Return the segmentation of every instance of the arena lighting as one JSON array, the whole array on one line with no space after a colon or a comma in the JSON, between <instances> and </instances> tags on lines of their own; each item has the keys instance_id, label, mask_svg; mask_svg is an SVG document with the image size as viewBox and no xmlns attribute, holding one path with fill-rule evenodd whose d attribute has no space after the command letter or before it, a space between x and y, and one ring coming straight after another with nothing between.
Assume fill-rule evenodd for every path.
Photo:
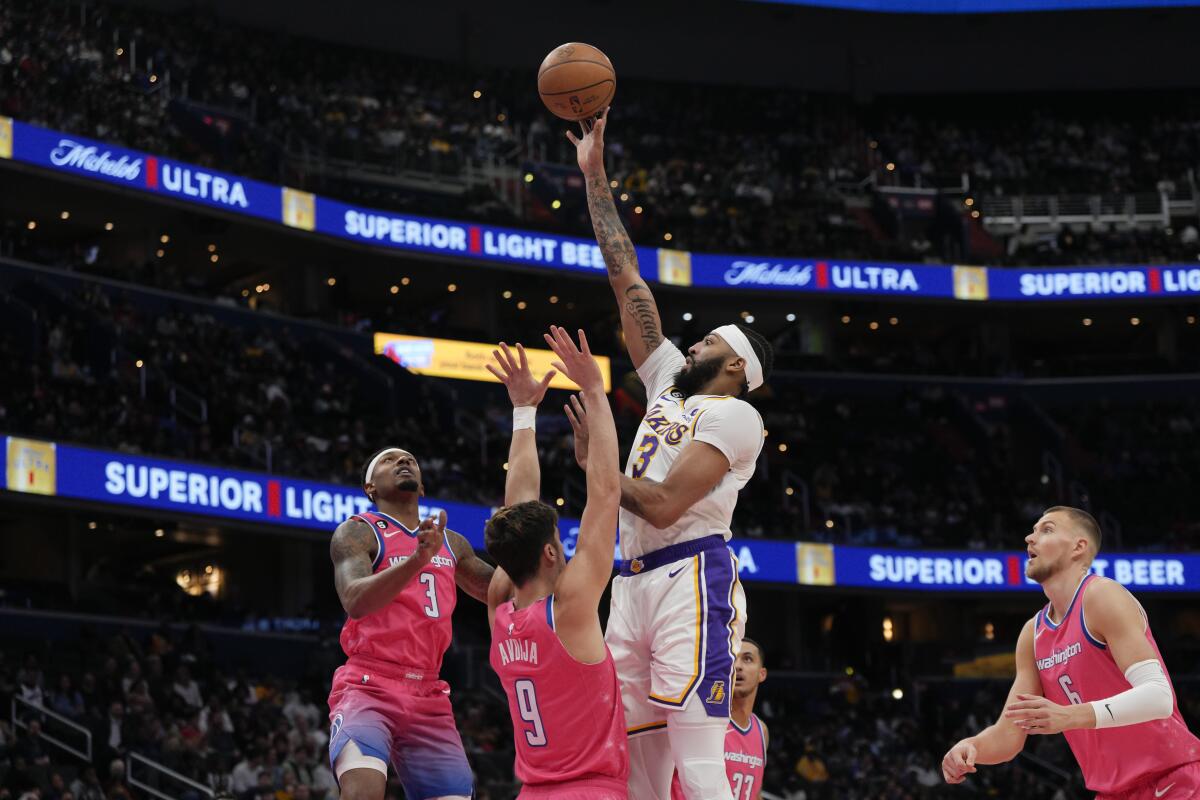
<instances>
[{"instance_id":1,"label":"arena lighting","mask_svg":"<svg viewBox=\"0 0 1200 800\"><path fill-rule=\"evenodd\" d=\"M551 202L551 207L556 210L560 208L562 204L560 199L556 199Z\"/></svg>"},{"instance_id":2,"label":"arena lighting","mask_svg":"<svg viewBox=\"0 0 1200 800\"><path fill-rule=\"evenodd\" d=\"M549 300L550 304L556 304L559 302L559 298L557 296L553 295L548 298L550 299Z\"/></svg>"},{"instance_id":3,"label":"arena lighting","mask_svg":"<svg viewBox=\"0 0 1200 800\"><path fill-rule=\"evenodd\" d=\"M976 219L980 218L981 214L978 210L972 210L971 215L972 218Z\"/></svg>"},{"instance_id":4,"label":"arena lighting","mask_svg":"<svg viewBox=\"0 0 1200 800\"><path fill-rule=\"evenodd\" d=\"M116 56L121 57L124 53L124 49L120 47L118 47L115 52Z\"/></svg>"},{"instance_id":5,"label":"arena lighting","mask_svg":"<svg viewBox=\"0 0 1200 800\"><path fill-rule=\"evenodd\" d=\"M249 289L243 289L241 293L241 296L246 297L248 297L249 293Z\"/></svg>"},{"instance_id":6,"label":"arena lighting","mask_svg":"<svg viewBox=\"0 0 1200 800\"><path fill-rule=\"evenodd\" d=\"M871 321L869 324L869 330L875 331L879 329L879 323L876 321Z\"/></svg>"},{"instance_id":7,"label":"arena lighting","mask_svg":"<svg viewBox=\"0 0 1200 800\"><path fill-rule=\"evenodd\" d=\"M904 695L903 691L899 688L894 688L891 694L895 700L899 700L903 699Z\"/></svg>"},{"instance_id":8,"label":"arena lighting","mask_svg":"<svg viewBox=\"0 0 1200 800\"><path fill-rule=\"evenodd\" d=\"M36 221L30 220L27 224L27 230L35 230L37 226Z\"/></svg>"},{"instance_id":9,"label":"arena lighting","mask_svg":"<svg viewBox=\"0 0 1200 800\"><path fill-rule=\"evenodd\" d=\"M665 232L664 237L663 237L665 241L671 241L673 237L671 233L667 232L666 234Z\"/></svg>"},{"instance_id":10,"label":"arena lighting","mask_svg":"<svg viewBox=\"0 0 1200 800\"><path fill-rule=\"evenodd\" d=\"M558 499L557 497L555 502L557 506L562 507L565 503L565 502L564 498L560 497Z\"/></svg>"},{"instance_id":11,"label":"arena lighting","mask_svg":"<svg viewBox=\"0 0 1200 800\"><path fill-rule=\"evenodd\" d=\"M504 471L508 471L509 469L509 462L505 461L502 466Z\"/></svg>"},{"instance_id":12,"label":"arena lighting","mask_svg":"<svg viewBox=\"0 0 1200 800\"><path fill-rule=\"evenodd\" d=\"M165 256L165 250L164 250L160 248L156 252L156 257L161 258Z\"/></svg>"},{"instance_id":13,"label":"arena lighting","mask_svg":"<svg viewBox=\"0 0 1200 800\"><path fill-rule=\"evenodd\" d=\"M512 298L513 294L510 290L504 290L506 291L502 292L502 297L507 300Z\"/></svg>"},{"instance_id":14,"label":"arena lighting","mask_svg":"<svg viewBox=\"0 0 1200 800\"><path fill-rule=\"evenodd\" d=\"M524 176L524 181L527 183L531 183L534 179L534 175L531 173L526 173Z\"/></svg>"},{"instance_id":15,"label":"arena lighting","mask_svg":"<svg viewBox=\"0 0 1200 800\"><path fill-rule=\"evenodd\" d=\"M169 243L170 239L169 235L165 234L160 236L160 243L165 244Z\"/></svg>"},{"instance_id":16,"label":"arena lighting","mask_svg":"<svg viewBox=\"0 0 1200 800\"><path fill-rule=\"evenodd\" d=\"M1187 315L1186 321L1188 325L1196 325L1196 316L1192 315Z\"/></svg>"},{"instance_id":17,"label":"arena lighting","mask_svg":"<svg viewBox=\"0 0 1200 800\"><path fill-rule=\"evenodd\" d=\"M482 96L482 92L479 90L475 90L472 95L474 99L479 100Z\"/></svg>"},{"instance_id":18,"label":"arena lighting","mask_svg":"<svg viewBox=\"0 0 1200 800\"><path fill-rule=\"evenodd\" d=\"M399 293L400 288L398 285L392 285L390 288L390 293L394 295Z\"/></svg>"},{"instance_id":19,"label":"arena lighting","mask_svg":"<svg viewBox=\"0 0 1200 800\"><path fill-rule=\"evenodd\" d=\"M620 200L623 202L627 202L629 200L629 196L628 193L622 193L620 196Z\"/></svg>"},{"instance_id":20,"label":"arena lighting","mask_svg":"<svg viewBox=\"0 0 1200 800\"><path fill-rule=\"evenodd\" d=\"M797 319L796 314L792 313L790 313L786 315L786 320L789 322L793 322Z\"/></svg>"},{"instance_id":21,"label":"arena lighting","mask_svg":"<svg viewBox=\"0 0 1200 800\"><path fill-rule=\"evenodd\" d=\"M155 538L163 538L165 535L165 529L159 528L154 531Z\"/></svg>"},{"instance_id":22,"label":"arena lighting","mask_svg":"<svg viewBox=\"0 0 1200 800\"><path fill-rule=\"evenodd\" d=\"M1082 323L1084 327L1089 327L1093 324L1093 320L1090 318L1083 318Z\"/></svg>"},{"instance_id":23,"label":"arena lighting","mask_svg":"<svg viewBox=\"0 0 1200 800\"><path fill-rule=\"evenodd\" d=\"M98 525L98 523L94 521L89 521L87 525L88 529L93 530L97 529Z\"/></svg>"},{"instance_id":24,"label":"arena lighting","mask_svg":"<svg viewBox=\"0 0 1200 800\"><path fill-rule=\"evenodd\" d=\"M517 308L520 310L525 310L528 304L524 301L519 301L517 304Z\"/></svg>"},{"instance_id":25,"label":"arena lighting","mask_svg":"<svg viewBox=\"0 0 1200 800\"><path fill-rule=\"evenodd\" d=\"M456 292L458 287L455 283L450 283L447 287L447 291L451 293Z\"/></svg>"},{"instance_id":26,"label":"arena lighting","mask_svg":"<svg viewBox=\"0 0 1200 800\"><path fill-rule=\"evenodd\" d=\"M844 324L849 324L851 321L851 317L848 315L843 315L841 318L841 322Z\"/></svg>"},{"instance_id":27,"label":"arena lighting","mask_svg":"<svg viewBox=\"0 0 1200 800\"><path fill-rule=\"evenodd\" d=\"M970 197L968 197L964 200L964 204L968 207L970 207L974 205L974 199Z\"/></svg>"},{"instance_id":28,"label":"arena lighting","mask_svg":"<svg viewBox=\"0 0 1200 800\"><path fill-rule=\"evenodd\" d=\"M403 277L401 280L401 285L404 286L408 286L411 282L409 277Z\"/></svg>"},{"instance_id":29,"label":"arena lighting","mask_svg":"<svg viewBox=\"0 0 1200 800\"><path fill-rule=\"evenodd\" d=\"M794 495L794 488L789 486L785 488L785 495L790 496Z\"/></svg>"},{"instance_id":30,"label":"arena lighting","mask_svg":"<svg viewBox=\"0 0 1200 800\"><path fill-rule=\"evenodd\" d=\"M884 617L882 621L882 635L884 640L888 642L893 641L894 635L894 629L893 622L890 617Z\"/></svg>"},{"instance_id":31,"label":"arena lighting","mask_svg":"<svg viewBox=\"0 0 1200 800\"><path fill-rule=\"evenodd\" d=\"M104 228L107 231L112 231L115 227L113 222L110 221L105 223Z\"/></svg>"},{"instance_id":32,"label":"arena lighting","mask_svg":"<svg viewBox=\"0 0 1200 800\"><path fill-rule=\"evenodd\" d=\"M786 443L779 443L778 448L779 452L784 453L782 452L787 452L788 447Z\"/></svg>"},{"instance_id":33,"label":"arena lighting","mask_svg":"<svg viewBox=\"0 0 1200 800\"><path fill-rule=\"evenodd\" d=\"M995 630L993 622L987 622L984 627L984 635L985 639L989 641L993 641L995 637Z\"/></svg>"},{"instance_id":34,"label":"arena lighting","mask_svg":"<svg viewBox=\"0 0 1200 800\"><path fill-rule=\"evenodd\" d=\"M826 528L831 530L834 526L834 521L831 519L827 519L825 523Z\"/></svg>"},{"instance_id":35,"label":"arena lighting","mask_svg":"<svg viewBox=\"0 0 1200 800\"><path fill-rule=\"evenodd\" d=\"M506 121L507 117L504 113L501 113L497 115L497 121L502 123Z\"/></svg>"},{"instance_id":36,"label":"arena lighting","mask_svg":"<svg viewBox=\"0 0 1200 800\"><path fill-rule=\"evenodd\" d=\"M889 320L889 324L893 326L897 326L899 323L899 319L896 317L890 317Z\"/></svg>"},{"instance_id":37,"label":"arena lighting","mask_svg":"<svg viewBox=\"0 0 1200 800\"><path fill-rule=\"evenodd\" d=\"M337 281L335 277L329 277L326 282L328 286L333 287L336 285Z\"/></svg>"},{"instance_id":38,"label":"arena lighting","mask_svg":"<svg viewBox=\"0 0 1200 800\"><path fill-rule=\"evenodd\" d=\"M157 82L157 77L154 73L149 76L149 82L153 84Z\"/></svg>"},{"instance_id":39,"label":"arena lighting","mask_svg":"<svg viewBox=\"0 0 1200 800\"><path fill-rule=\"evenodd\" d=\"M1139 326L1141 321L1140 318L1135 316L1130 318L1130 324L1133 326Z\"/></svg>"},{"instance_id":40,"label":"arena lighting","mask_svg":"<svg viewBox=\"0 0 1200 800\"><path fill-rule=\"evenodd\" d=\"M139 369L141 369L144 365L143 359L139 359L135 361L135 366Z\"/></svg>"},{"instance_id":41,"label":"arena lighting","mask_svg":"<svg viewBox=\"0 0 1200 800\"><path fill-rule=\"evenodd\" d=\"M217 249L217 247L215 243L210 243L207 247L208 252L211 253L215 253Z\"/></svg>"},{"instance_id":42,"label":"arena lighting","mask_svg":"<svg viewBox=\"0 0 1200 800\"><path fill-rule=\"evenodd\" d=\"M1047 474L1043 474L1040 480L1043 485L1049 484L1051 478Z\"/></svg>"},{"instance_id":43,"label":"arena lighting","mask_svg":"<svg viewBox=\"0 0 1200 800\"><path fill-rule=\"evenodd\" d=\"M892 162L887 162L886 167L887 171L893 171L896 169L896 165Z\"/></svg>"},{"instance_id":44,"label":"arena lighting","mask_svg":"<svg viewBox=\"0 0 1200 800\"><path fill-rule=\"evenodd\" d=\"M847 676L853 676L855 671L854 671L853 667L847 666L844 671Z\"/></svg>"},{"instance_id":45,"label":"arena lighting","mask_svg":"<svg viewBox=\"0 0 1200 800\"><path fill-rule=\"evenodd\" d=\"M610 187L614 189L618 188L619 184L617 180L611 180L610 183Z\"/></svg>"},{"instance_id":46,"label":"arena lighting","mask_svg":"<svg viewBox=\"0 0 1200 800\"><path fill-rule=\"evenodd\" d=\"M741 312L740 313L740 317L744 320L751 315L749 311L743 311Z\"/></svg>"},{"instance_id":47,"label":"arena lighting","mask_svg":"<svg viewBox=\"0 0 1200 800\"><path fill-rule=\"evenodd\" d=\"M263 292L269 292L271 287L269 283L264 283L263 286Z\"/></svg>"},{"instance_id":48,"label":"arena lighting","mask_svg":"<svg viewBox=\"0 0 1200 800\"><path fill-rule=\"evenodd\" d=\"M756 321L754 315L747 315L744 319L747 324L752 324Z\"/></svg>"},{"instance_id":49,"label":"arena lighting","mask_svg":"<svg viewBox=\"0 0 1200 800\"><path fill-rule=\"evenodd\" d=\"M219 260L219 255L215 253L210 256L210 261L213 263L217 263Z\"/></svg>"},{"instance_id":50,"label":"arena lighting","mask_svg":"<svg viewBox=\"0 0 1200 800\"><path fill-rule=\"evenodd\" d=\"M70 217L70 211L65 210L60 213L60 219L64 220L68 220Z\"/></svg>"}]
</instances>

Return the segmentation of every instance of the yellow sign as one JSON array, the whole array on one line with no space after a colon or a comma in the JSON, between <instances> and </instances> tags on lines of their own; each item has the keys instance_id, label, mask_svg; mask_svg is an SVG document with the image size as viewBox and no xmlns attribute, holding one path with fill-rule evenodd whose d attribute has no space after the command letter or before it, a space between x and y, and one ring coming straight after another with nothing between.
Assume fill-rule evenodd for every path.
<instances>
[{"instance_id":1,"label":"yellow sign","mask_svg":"<svg viewBox=\"0 0 1200 800\"><path fill-rule=\"evenodd\" d=\"M672 250L660 248L658 252L658 277L660 282L668 285L679 286L692 286L692 278L691 254L687 251Z\"/></svg>"},{"instance_id":2,"label":"yellow sign","mask_svg":"<svg viewBox=\"0 0 1200 800\"><path fill-rule=\"evenodd\" d=\"M954 295L956 299L974 301L987 301L989 296L987 268L955 265L953 269L953 279Z\"/></svg>"},{"instance_id":3,"label":"yellow sign","mask_svg":"<svg viewBox=\"0 0 1200 800\"><path fill-rule=\"evenodd\" d=\"M12 121L9 117L0 116L0 158L11 159L13 148L13 130Z\"/></svg>"},{"instance_id":4,"label":"yellow sign","mask_svg":"<svg viewBox=\"0 0 1200 800\"><path fill-rule=\"evenodd\" d=\"M492 352L498 348L490 344L382 333L376 333L374 340L376 353L387 357L414 373L439 377L497 383L496 379L486 368L486 364L495 364ZM551 350L526 348L526 352L532 373L539 378L552 368L550 363L556 358ZM605 393L611 390L611 366L609 357L596 356L603 377ZM551 388L574 390L579 388L562 374L556 374L551 383Z\"/></svg>"},{"instance_id":5,"label":"yellow sign","mask_svg":"<svg viewBox=\"0 0 1200 800\"><path fill-rule=\"evenodd\" d=\"M6 488L12 491L45 495L56 495L56 447L55 443L8 437L6 459Z\"/></svg>"},{"instance_id":6,"label":"yellow sign","mask_svg":"<svg viewBox=\"0 0 1200 800\"><path fill-rule=\"evenodd\" d=\"M310 193L284 186L282 190L283 222L290 227L311 231L315 229L316 222L315 203L315 196Z\"/></svg>"},{"instance_id":7,"label":"yellow sign","mask_svg":"<svg viewBox=\"0 0 1200 800\"><path fill-rule=\"evenodd\" d=\"M797 568L797 579L800 584L808 585L831 586L835 584L833 545L797 542L796 546Z\"/></svg>"}]
</instances>

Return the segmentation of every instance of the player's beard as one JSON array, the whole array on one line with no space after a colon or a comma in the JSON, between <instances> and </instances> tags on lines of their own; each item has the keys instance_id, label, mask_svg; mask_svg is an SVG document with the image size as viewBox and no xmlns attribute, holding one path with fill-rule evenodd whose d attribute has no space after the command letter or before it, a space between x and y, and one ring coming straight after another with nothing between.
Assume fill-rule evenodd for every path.
<instances>
[{"instance_id":1,"label":"player's beard","mask_svg":"<svg viewBox=\"0 0 1200 800\"><path fill-rule=\"evenodd\" d=\"M397 483L396 487L399 491L410 492L415 492L420 490L420 484L415 478L404 478Z\"/></svg>"},{"instance_id":2,"label":"player's beard","mask_svg":"<svg viewBox=\"0 0 1200 800\"><path fill-rule=\"evenodd\" d=\"M716 377L720 373L724 359L718 356L701 361L694 361L690 369L682 369L677 372L674 378L674 385L686 398L696 394Z\"/></svg>"}]
</instances>

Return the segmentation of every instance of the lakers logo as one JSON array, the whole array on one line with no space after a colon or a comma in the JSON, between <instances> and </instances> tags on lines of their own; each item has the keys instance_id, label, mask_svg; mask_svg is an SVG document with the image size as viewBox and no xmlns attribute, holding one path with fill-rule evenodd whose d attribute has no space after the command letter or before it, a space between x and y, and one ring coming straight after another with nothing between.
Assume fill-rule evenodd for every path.
<instances>
[{"instance_id":1,"label":"lakers logo","mask_svg":"<svg viewBox=\"0 0 1200 800\"><path fill-rule=\"evenodd\" d=\"M644 564L642 560L635 558L630 563L630 571L636 574L640 573L644 568Z\"/></svg>"},{"instance_id":2,"label":"lakers logo","mask_svg":"<svg viewBox=\"0 0 1200 800\"><path fill-rule=\"evenodd\" d=\"M708 704L719 704L724 701L726 694L724 681L715 681L711 687L708 697L705 702Z\"/></svg>"}]
</instances>

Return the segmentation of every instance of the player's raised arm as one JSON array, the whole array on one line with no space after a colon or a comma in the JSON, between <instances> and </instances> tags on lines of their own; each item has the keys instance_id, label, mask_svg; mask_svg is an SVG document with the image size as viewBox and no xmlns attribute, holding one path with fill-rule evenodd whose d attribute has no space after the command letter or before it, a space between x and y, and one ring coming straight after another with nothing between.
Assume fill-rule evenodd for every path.
<instances>
[{"instance_id":1,"label":"player's raised arm","mask_svg":"<svg viewBox=\"0 0 1200 800\"><path fill-rule=\"evenodd\" d=\"M579 348L563 329L555 327L546 338L559 360L555 365L580 386L583 406L587 411L590 436L587 477L587 503L583 512L575 555L566 568L555 590L555 614L561 623L557 628L560 639L574 658L588 663L597 663L605 658L605 647L597 609L599 602L612 574L620 493L617 437L614 419L603 386L601 372L590 352L584 331L579 332Z\"/></svg>"},{"instance_id":2,"label":"player's raised arm","mask_svg":"<svg viewBox=\"0 0 1200 800\"><path fill-rule=\"evenodd\" d=\"M976 764L992 765L1007 762L1016 757L1023 748L1027 736L1026 732L1002 714L997 722L975 735L964 739L954 745L944 756L942 764L943 776L947 783L956 784L964 781L967 774L976 772ZM1007 707L1020 695L1040 695L1042 691L1034 655L1034 622L1031 618L1025 625L1018 639L1016 651L1016 675L1008 696Z\"/></svg>"},{"instance_id":3,"label":"player's raised arm","mask_svg":"<svg viewBox=\"0 0 1200 800\"><path fill-rule=\"evenodd\" d=\"M521 344L516 344L516 354L502 341L498 350L492 351L497 365L487 364L487 368L506 388L513 407L513 430L509 454L509 467L506 477L504 505L509 505L538 499L540 495L540 467L537 450L535 429L536 411L556 373L552 369L539 380L535 379L530 369L525 351Z\"/></svg>"},{"instance_id":4,"label":"player's raised arm","mask_svg":"<svg viewBox=\"0 0 1200 800\"><path fill-rule=\"evenodd\" d=\"M608 276L618 304L627 349L636 369L663 342L660 316L653 294L640 275L635 248L618 214L604 165L604 137L608 113L606 109L598 120L581 123L584 135L580 139L570 132L566 134L577 150L577 160L584 174L588 205L595 235L606 265Z\"/></svg>"},{"instance_id":5,"label":"player's raised arm","mask_svg":"<svg viewBox=\"0 0 1200 800\"><path fill-rule=\"evenodd\" d=\"M443 510L436 521L432 518L422 521L417 533L418 545L414 554L404 562L373 573L373 562L379 542L370 526L358 519L349 519L338 527L331 540L330 552L334 567L335 586L344 609L350 617L356 619L379 610L389 603L430 561L440 548L443 541L446 518Z\"/></svg>"}]
</instances>

